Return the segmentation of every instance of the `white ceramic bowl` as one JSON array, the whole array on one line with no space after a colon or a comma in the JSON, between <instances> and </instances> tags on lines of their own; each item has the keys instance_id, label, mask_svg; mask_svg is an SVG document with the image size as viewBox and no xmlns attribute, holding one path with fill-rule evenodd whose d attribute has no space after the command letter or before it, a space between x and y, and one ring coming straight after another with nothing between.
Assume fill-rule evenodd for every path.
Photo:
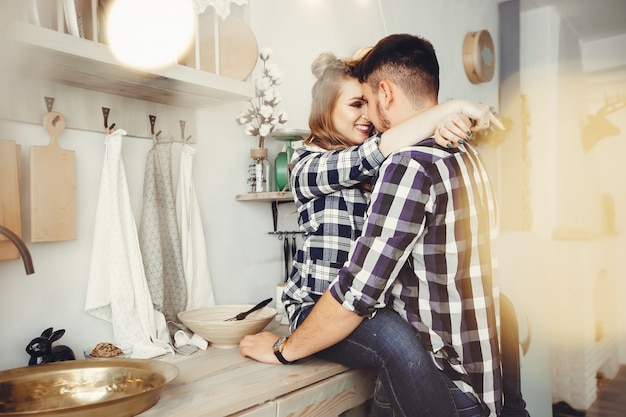
<instances>
[{"instance_id":1,"label":"white ceramic bowl","mask_svg":"<svg viewBox=\"0 0 626 417\"><path fill-rule=\"evenodd\" d=\"M244 336L257 333L261 331L270 323L277 313L276 309L269 307L265 307L250 314L243 320L225 321L225 320L249 309L254 305L243 304L245 305L229 305L213 306L180 312L178 315L179 320L192 331L211 343L212 346L220 348L227 348L238 347L239 343Z\"/></svg>"}]
</instances>

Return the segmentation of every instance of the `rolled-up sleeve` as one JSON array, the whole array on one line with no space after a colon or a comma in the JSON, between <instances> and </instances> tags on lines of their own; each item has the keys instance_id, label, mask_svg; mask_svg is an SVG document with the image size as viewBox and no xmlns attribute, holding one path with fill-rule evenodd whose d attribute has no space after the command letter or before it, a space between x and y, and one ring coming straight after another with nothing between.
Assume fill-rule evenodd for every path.
<instances>
[{"instance_id":1,"label":"rolled-up sleeve","mask_svg":"<svg viewBox=\"0 0 626 417\"><path fill-rule=\"evenodd\" d=\"M357 239L346 264L339 272L338 277L331 283L330 291L334 298L345 308L362 316L369 317L379 308L385 306L386 295L408 258L416 240L424 229L426 212L431 204L430 189L431 182L419 163L406 156L395 154L387 158L381 167L380 176L375 186L362 235Z\"/></svg>"}]
</instances>

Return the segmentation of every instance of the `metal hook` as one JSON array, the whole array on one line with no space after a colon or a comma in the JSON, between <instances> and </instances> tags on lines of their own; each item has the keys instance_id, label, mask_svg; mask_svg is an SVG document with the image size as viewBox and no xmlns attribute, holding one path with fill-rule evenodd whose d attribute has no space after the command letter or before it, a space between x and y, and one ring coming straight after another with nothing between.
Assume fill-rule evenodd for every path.
<instances>
[{"instance_id":1,"label":"metal hook","mask_svg":"<svg viewBox=\"0 0 626 417\"><path fill-rule=\"evenodd\" d=\"M156 120L156 115L149 115L149 118L151 126L151 134L154 135L155 135L155 130L154 132ZM161 131L159 130L156 134L157 138L160 135Z\"/></svg>"},{"instance_id":2,"label":"metal hook","mask_svg":"<svg viewBox=\"0 0 626 417\"><path fill-rule=\"evenodd\" d=\"M44 97L46 106L48 113L52 112L54 101L55 99L51 97ZM52 126L56 126L56 124L62 115L58 114L51 120Z\"/></svg>"},{"instance_id":3,"label":"metal hook","mask_svg":"<svg viewBox=\"0 0 626 417\"><path fill-rule=\"evenodd\" d=\"M48 112L52 112L54 101L55 99L51 97L44 97L46 106Z\"/></svg>"},{"instance_id":4,"label":"metal hook","mask_svg":"<svg viewBox=\"0 0 626 417\"><path fill-rule=\"evenodd\" d=\"M102 111L104 122L104 126L105 130L111 130L115 127L116 123L112 123L109 127L108 122L108 118L110 110L109 108L103 107L102 106Z\"/></svg>"},{"instance_id":5,"label":"metal hook","mask_svg":"<svg viewBox=\"0 0 626 417\"><path fill-rule=\"evenodd\" d=\"M183 142L184 143L186 144L192 136L193 135L189 135L186 139L185 137L185 133L184 133L186 122L183 120L179 120L181 132L181 138Z\"/></svg>"}]
</instances>

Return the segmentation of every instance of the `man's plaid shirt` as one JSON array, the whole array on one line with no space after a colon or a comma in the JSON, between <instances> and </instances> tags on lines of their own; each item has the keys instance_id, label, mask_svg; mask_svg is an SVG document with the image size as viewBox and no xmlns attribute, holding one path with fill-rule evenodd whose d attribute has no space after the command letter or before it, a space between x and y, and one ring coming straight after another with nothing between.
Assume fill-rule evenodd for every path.
<instances>
[{"instance_id":1,"label":"man's plaid shirt","mask_svg":"<svg viewBox=\"0 0 626 417\"><path fill-rule=\"evenodd\" d=\"M433 353L440 367L464 392L476 394L490 410L491 416L497 416L501 405L501 377L497 328L498 302L498 289L493 280L491 242L496 235L495 203L488 177L477 153L467 144L454 149L442 149L432 138L388 156L382 165L371 196L371 201L362 235L358 237L349 256L349 261L330 286L331 295L347 309L364 316L372 316L377 309L385 305L392 306L415 327L425 348Z\"/></svg>"}]
</instances>

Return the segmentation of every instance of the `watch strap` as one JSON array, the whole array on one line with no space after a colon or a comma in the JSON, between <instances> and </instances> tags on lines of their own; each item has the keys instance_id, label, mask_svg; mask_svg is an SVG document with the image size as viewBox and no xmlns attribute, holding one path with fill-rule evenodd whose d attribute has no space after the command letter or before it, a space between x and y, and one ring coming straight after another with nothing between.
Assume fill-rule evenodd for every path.
<instances>
[{"instance_id":1,"label":"watch strap","mask_svg":"<svg viewBox=\"0 0 626 417\"><path fill-rule=\"evenodd\" d=\"M274 353L277 359L283 364L288 365L294 363L295 361L291 362L285 359L283 355L282 356L282 351L284 347L285 342L287 341L288 337L281 337L276 343L273 348Z\"/></svg>"},{"instance_id":2,"label":"watch strap","mask_svg":"<svg viewBox=\"0 0 626 417\"><path fill-rule=\"evenodd\" d=\"M274 353L276 357L281 363L287 365L292 364L295 362L291 362L287 360L286 360L280 351L276 350Z\"/></svg>"}]
</instances>

